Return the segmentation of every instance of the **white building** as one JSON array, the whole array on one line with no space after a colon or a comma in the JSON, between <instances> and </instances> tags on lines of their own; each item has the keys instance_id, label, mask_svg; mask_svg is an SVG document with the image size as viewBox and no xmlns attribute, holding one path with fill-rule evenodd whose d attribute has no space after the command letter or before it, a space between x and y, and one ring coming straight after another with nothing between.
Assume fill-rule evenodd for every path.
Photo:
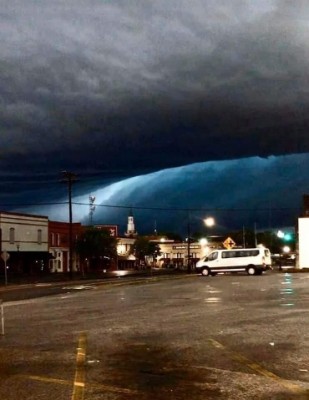
<instances>
[{"instance_id":1,"label":"white building","mask_svg":"<svg viewBox=\"0 0 309 400\"><path fill-rule=\"evenodd\" d=\"M48 252L48 216L41 216L24 214L5 212L0 212L1 245L1 250L9 252L23 251L24 252Z\"/></svg>"},{"instance_id":2,"label":"white building","mask_svg":"<svg viewBox=\"0 0 309 400\"><path fill-rule=\"evenodd\" d=\"M188 246L188 242L177 242L164 238L159 238L161 239L152 240L159 244L161 253L157 261L160 266L168 265L181 266L188 264L188 254L193 265L201 258L209 254L209 252L216 248L220 247L220 242L214 242L208 243L206 239L195 242L191 242Z\"/></svg>"},{"instance_id":3,"label":"white building","mask_svg":"<svg viewBox=\"0 0 309 400\"><path fill-rule=\"evenodd\" d=\"M40 271L47 267L47 261L49 256L48 249L48 217L35 215L7 212L2 211L0 214L0 240L1 252L6 251L10 256L8 263L11 271L24 272Z\"/></svg>"},{"instance_id":4,"label":"white building","mask_svg":"<svg viewBox=\"0 0 309 400\"><path fill-rule=\"evenodd\" d=\"M298 258L297 267L301 268L309 268L309 219L308 217L298 218Z\"/></svg>"},{"instance_id":5,"label":"white building","mask_svg":"<svg viewBox=\"0 0 309 400\"><path fill-rule=\"evenodd\" d=\"M168 265L181 266L187 265L188 261L188 255L190 252L190 259L193 263L197 261L203 254L203 248L199 242L194 242L189 245L185 242L177 242L164 238L156 239L151 241L158 243L160 248L161 253L157 260L158 266L164 266Z\"/></svg>"}]
</instances>

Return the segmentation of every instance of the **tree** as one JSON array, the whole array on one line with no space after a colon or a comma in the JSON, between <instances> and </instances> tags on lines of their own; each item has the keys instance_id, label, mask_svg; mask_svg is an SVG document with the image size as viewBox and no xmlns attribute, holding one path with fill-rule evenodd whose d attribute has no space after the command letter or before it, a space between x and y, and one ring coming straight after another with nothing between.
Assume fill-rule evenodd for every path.
<instances>
[{"instance_id":1,"label":"tree","mask_svg":"<svg viewBox=\"0 0 309 400\"><path fill-rule=\"evenodd\" d=\"M111 237L108 230L93 228L87 228L79 238L76 243L76 253L80 256L82 263L86 260L88 261L87 265L92 269L98 270L99 269L108 268L116 258L117 254L117 238Z\"/></svg>"},{"instance_id":2,"label":"tree","mask_svg":"<svg viewBox=\"0 0 309 400\"><path fill-rule=\"evenodd\" d=\"M157 243L150 241L147 237L141 236L139 236L136 240L134 245L132 251L137 259L141 262L145 262L145 257L147 256L151 256L154 258L158 257L161 254L160 247Z\"/></svg>"}]
</instances>

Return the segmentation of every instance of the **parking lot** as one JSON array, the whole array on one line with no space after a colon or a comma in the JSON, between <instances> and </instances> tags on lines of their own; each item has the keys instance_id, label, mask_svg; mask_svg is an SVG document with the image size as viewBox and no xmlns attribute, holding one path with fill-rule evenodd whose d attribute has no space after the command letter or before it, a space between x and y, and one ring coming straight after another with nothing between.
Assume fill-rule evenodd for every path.
<instances>
[{"instance_id":1,"label":"parking lot","mask_svg":"<svg viewBox=\"0 0 309 400\"><path fill-rule=\"evenodd\" d=\"M309 298L309 275L270 272L262 276L249 276L245 274L221 275L206 278L195 275L187 275L137 282L118 282L112 285L91 285L68 290L63 286L63 292L52 296L4 303L5 323L5 335L0 338L0 398L5 400L26 399L97 399L202 399L308 399L309 379L309 324L308 320Z\"/></svg>"}]
</instances>

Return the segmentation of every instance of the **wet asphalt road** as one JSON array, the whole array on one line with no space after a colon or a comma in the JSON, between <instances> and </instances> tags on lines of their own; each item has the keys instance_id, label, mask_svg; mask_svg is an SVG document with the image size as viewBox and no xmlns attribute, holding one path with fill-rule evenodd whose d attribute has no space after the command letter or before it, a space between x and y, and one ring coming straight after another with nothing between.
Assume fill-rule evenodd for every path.
<instances>
[{"instance_id":1,"label":"wet asphalt road","mask_svg":"<svg viewBox=\"0 0 309 400\"><path fill-rule=\"evenodd\" d=\"M269 273L260 277L241 275L229 275L204 278L196 275L153 279L135 284L131 282L118 282L114 284L76 286L53 296L4 302L5 326L5 335L0 338L0 400L65 399L77 400L120 399L188 399L192 400L233 399L249 399L294 400L309 399L309 274L287 274Z\"/></svg>"},{"instance_id":2,"label":"wet asphalt road","mask_svg":"<svg viewBox=\"0 0 309 400\"><path fill-rule=\"evenodd\" d=\"M146 281L149 279L153 280L154 277L160 277L163 279L171 275L182 275L186 272L180 271L180 272L172 270L154 269L150 271L114 271L110 272L101 278L87 279L78 279L76 276L74 280L56 281L44 281L44 278L41 279L37 277L38 282L30 283L15 284L10 282L7 286L2 283L0 285L0 300L5 301L3 302L30 299L66 293L78 290L87 290L93 286L97 286L116 283L121 281L132 282Z\"/></svg>"}]
</instances>

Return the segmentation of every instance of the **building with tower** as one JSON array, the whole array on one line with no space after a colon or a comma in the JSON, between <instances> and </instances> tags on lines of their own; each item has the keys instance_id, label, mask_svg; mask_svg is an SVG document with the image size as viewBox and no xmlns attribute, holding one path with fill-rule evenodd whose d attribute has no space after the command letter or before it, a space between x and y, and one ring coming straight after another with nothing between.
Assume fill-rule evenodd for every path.
<instances>
[{"instance_id":1,"label":"building with tower","mask_svg":"<svg viewBox=\"0 0 309 400\"><path fill-rule=\"evenodd\" d=\"M130 238L138 236L137 235L137 231L135 229L134 219L132 209L131 209L128 217L127 230L124 234L126 237L130 237Z\"/></svg>"}]
</instances>

